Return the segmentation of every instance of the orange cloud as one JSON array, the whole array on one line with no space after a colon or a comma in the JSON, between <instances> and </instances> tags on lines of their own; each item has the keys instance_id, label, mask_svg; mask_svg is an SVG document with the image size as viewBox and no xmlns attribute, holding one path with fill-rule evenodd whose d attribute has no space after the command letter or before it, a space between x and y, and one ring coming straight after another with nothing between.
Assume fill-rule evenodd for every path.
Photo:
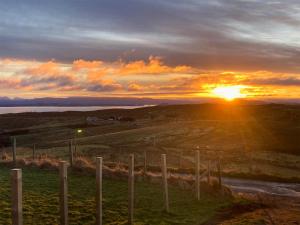
<instances>
[{"instance_id":1,"label":"orange cloud","mask_svg":"<svg viewBox=\"0 0 300 225\"><path fill-rule=\"evenodd\" d=\"M177 66L173 67L165 65L161 58L157 57L150 56L148 61L139 60L126 63L122 61L118 61L109 63L110 62L96 61L88 61L80 59L73 62L72 67L74 71L85 71L90 79L95 80L105 75L116 75L114 76L123 75L142 75L157 74L155 75L175 74L190 73L195 71L195 69L188 66L182 65Z\"/></svg>"},{"instance_id":2,"label":"orange cloud","mask_svg":"<svg viewBox=\"0 0 300 225\"><path fill-rule=\"evenodd\" d=\"M12 79L0 79L0 87L4 89L9 87L15 89L20 87L20 80Z\"/></svg>"},{"instance_id":3,"label":"orange cloud","mask_svg":"<svg viewBox=\"0 0 300 225\"><path fill-rule=\"evenodd\" d=\"M192 68L188 66L177 66L173 67L167 66L162 62L161 58L157 57L150 56L148 62L146 62L142 60L126 63L121 63L119 66L119 73L123 75L145 74L159 74L178 73L190 73L192 70Z\"/></svg>"},{"instance_id":4,"label":"orange cloud","mask_svg":"<svg viewBox=\"0 0 300 225\"><path fill-rule=\"evenodd\" d=\"M103 61L98 61L94 60L92 61L88 61L80 59L78 60L73 61L73 65L72 65L74 70L91 69L98 69L103 65Z\"/></svg>"},{"instance_id":5,"label":"orange cloud","mask_svg":"<svg viewBox=\"0 0 300 225\"><path fill-rule=\"evenodd\" d=\"M48 61L50 62L43 63L33 66L30 67L25 69L24 72L25 73L32 75L45 76L49 75L56 76L60 74L61 72L61 70L60 65L52 61Z\"/></svg>"},{"instance_id":6,"label":"orange cloud","mask_svg":"<svg viewBox=\"0 0 300 225\"><path fill-rule=\"evenodd\" d=\"M142 85L135 83L132 83L128 84L128 89L127 87L128 91L142 91L144 89Z\"/></svg>"},{"instance_id":7,"label":"orange cloud","mask_svg":"<svg viewBox=\"0 0 300 225\"><path fill-rule=\"evenodd\" d=\"M103 70L97 70L93 71L89 71L87 72L87 76L88 80L93 81L99 81L101 78L102 77L106 75L106 72Z\"/></svg>"},{"instance_id":8,"label":"orange cloud","mask_svg":"<svg viewBox=\"0 0 300 225\"><path fill-rule=\"evenodd\" d=\"M183 65L175 66L166 65L160 57L149 57L147 61L139 60L126 63L122 61L106 62L99 60L90 61L81 59L76 60L71 63L62 63L51 60L47 62L32 61L8 59L0 59L0 86L2 90L11 89L16 89L25 91L32 91L36 90L46 92L56 92L63 95L67 92L79 94L113 93L116 94L121 93L123 96L130 92L144 96L151 93L157 95L165 93L172 94L179 97L184 97L184 94L179 95L179 93L186 93L186 96L198 95L199 92L203 96L208 95L213 88L224 85L243 85L247 86L248 96L300 96L300 78L299 74L292 74L274 73L267 71L244 72L226 71L202 71L198 68ZM1 91L0 95L5 95L5 91ZM156 74L155 78L150 76Z\"/></svg>"}]
</instances>

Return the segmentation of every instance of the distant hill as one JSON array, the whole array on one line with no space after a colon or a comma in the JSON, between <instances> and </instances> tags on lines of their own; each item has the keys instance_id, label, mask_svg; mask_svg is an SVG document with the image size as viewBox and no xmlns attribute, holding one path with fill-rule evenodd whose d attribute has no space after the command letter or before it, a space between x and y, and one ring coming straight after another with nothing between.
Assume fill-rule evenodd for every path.
<instances>
[{"instance_id":1,"label":"distant hill","mask_svg":"<svg viewBox=\"0 0 300 225\"><path fill-rule=\"evenodd\" d=\"M150 105L173 104L198 103L202 102L199 100L195 101L191 100L178 100L162 99L140 98L124 98L104 97L98 98L100 97L78 97L56 98L38 98L30 99L16 98L12 99L5 97L0 97L0 106L4 107L23 106L137 106Z\"/></svg>"},{"instance_id":2,"label":"distant hill","mask_svg":"<svg viewBox=\"0 0 300 225\"><path fill-rule=\"evenodd\" d=\"M186 99L164 99L142 98L130 98L108 97L77 97L55 98L48 97L42 98L35 98L31 99L19 98L0 97L0 107L5 107L28 106L133 106L156 105L169 105L190 104L213 103L223 103L225 100L214 98L208 98ZM280 99L272 99L261 101L255 100L251 100L242 99L238 100L234 101L241 104L252 105L257 105L269 103L299 104L300 104L300 99L286 99L288 100Z\"/></svg>"}]
</instances>

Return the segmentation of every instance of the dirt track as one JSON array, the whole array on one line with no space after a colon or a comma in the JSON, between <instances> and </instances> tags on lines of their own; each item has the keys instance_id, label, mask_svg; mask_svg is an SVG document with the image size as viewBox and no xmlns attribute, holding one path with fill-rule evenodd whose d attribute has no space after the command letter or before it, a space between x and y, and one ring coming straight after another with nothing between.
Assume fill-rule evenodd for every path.
<instances>
[{"instance_id":1,"label":"dirt track","mask_svg":"<svg viewBox=\"0 0 300 225\"><path fill-rule=\"evenodd\" d=\"M291 184L271 182L225 178L224 179L224 183L231 188L234 194L250 199L256 202L262 206L261 208L256 210L239 215L232 219L224 221L218 224L228 225L241 224L241 221L248 221L250 225L253 220L253 224L257 224L286 225L300 225L300 184Z\"/></svg>"},{"instance_id":2,"label":"dirt track","mask_svg":"<svg viewBox=\"0 0 300 225\"><path fill-rule=\"evenodd\" d=\"M300 198L300 184L292 183L293 184L288 183L268 182L264 181L248 180L239 179L227 178L223 178L224 184L225 184L230 187L233 192L236 193L241 193L256 194L258 193L266 195L282 197L291 197Z\"/></svg>"}]
</instances>

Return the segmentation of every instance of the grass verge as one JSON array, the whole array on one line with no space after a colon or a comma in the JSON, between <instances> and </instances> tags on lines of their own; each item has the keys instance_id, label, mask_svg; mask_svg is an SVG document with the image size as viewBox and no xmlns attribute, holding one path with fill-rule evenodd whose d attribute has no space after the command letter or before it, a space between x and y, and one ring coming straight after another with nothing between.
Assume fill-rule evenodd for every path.
<instances>
[{"instance_id":1,"label":"grass verge","mask_svg":"<svg viewBox=\"0 0 300 225\"><path fill-rule=\"evenodd\" d=\"M217 211L231 206L235 203L232 199L224 198L203 194L200 202L196 201L192 192L185 191L170 185L170 204L171 212L167 213L163 212L163 197L160 184L151 184L143 182L136 182L135 224L139 225L154 224L174 224L188 225L205 223L213 217ZM24 224L59 224L58 209L59 201L58 196L59 184L57 172L41 170L30 168L23 168L23 188L24 210ZM70 224L95 224L95 180L93 176L88 175L84 176L70 172L69 177L69 214ZM104 203L104 224L119 225L127 223L127 182L123 181L108 179L104 179ZM9 178L10 172L8 168L0 166L0 224L11 224L10 197L10 182Z\"/></svg>"}]
</instances>

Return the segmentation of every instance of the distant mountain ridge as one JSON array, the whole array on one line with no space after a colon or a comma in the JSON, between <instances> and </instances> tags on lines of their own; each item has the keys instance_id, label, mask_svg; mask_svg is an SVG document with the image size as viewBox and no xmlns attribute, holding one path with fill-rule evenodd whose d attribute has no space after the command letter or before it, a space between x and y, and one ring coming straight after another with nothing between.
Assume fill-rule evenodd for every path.
<instances>
[{"instance_id":1,"label":"distant mountain ridge","mask_svg":"<svg viewBox=\"0 0 300 225\"><path fill-rule=\"evenodd\" d=\"M99 106L133 106L156 105L161 105L166 104L170 105L179 104L189 104L212 103L225 102L221 99L210 98L186 99L163 99L141 98L129 98L107 97L77 97L55 98L50 97L29 99L21 98L15 98L1 97L0 95L0 107L35 106ZM262 101L254 100L238 99L240 100L234 100L242 104L262 104L271 103L296 104L300 104L300 99L271 99Z\"/></svg>"},{"instance_id":2,"label":"distant mountain ridge","mask_svg":"<svg viewBox=\"0 0 300 225\"><path fill-rule=\"evenodd\" d=\"M182 100L159 99L143 98L122 98L106 97L102 98L94 97L78 97L56 98L38 98L30 99L16 98L12 99L5 97L0 97L0 106L4 107L25 106L139 106L148 105L171 104L177 104L192 103L196 103L196 101ZM199 103L202 101L197 101Z\"/></svg>"}]
</instances>

